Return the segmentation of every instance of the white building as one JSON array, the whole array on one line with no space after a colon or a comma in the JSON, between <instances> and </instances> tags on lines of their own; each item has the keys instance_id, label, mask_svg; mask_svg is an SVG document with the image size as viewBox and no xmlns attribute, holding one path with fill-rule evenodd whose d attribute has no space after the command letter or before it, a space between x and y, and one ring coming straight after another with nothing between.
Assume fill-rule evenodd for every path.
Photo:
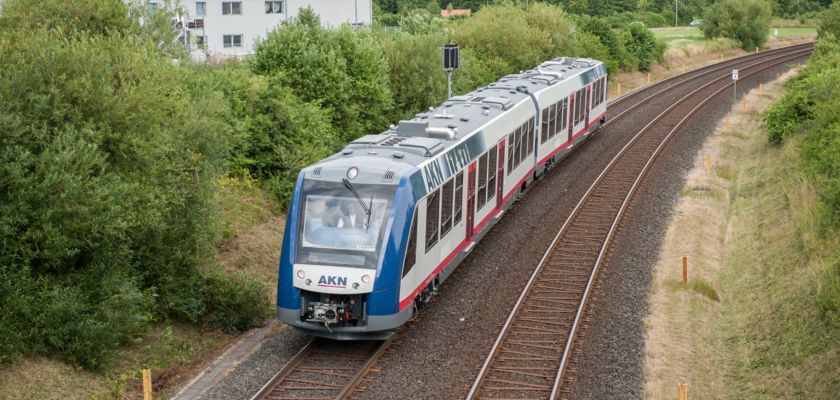
<instances>
[{"instance_id":1,"label":"white building","mask_svg":"<svg viewBox=\"0 0 840 400\"><path fill-rule=\"evenodd\" d=\"M224 1L220 0L188 1L181 0L181 4L187 11L187 22L184 28L191 48L205 52L211 56L240 56L252 53L256 39L263 38L282 21L296 17L301 9L311 7L320 18L323 24L329 26L336 26L346 23L357 25L369 25L372 20L372 0L286 0L272 1L254 0ZM153 7L164 0L148 1L149 7Z\"/></svg>"}]
</instances>

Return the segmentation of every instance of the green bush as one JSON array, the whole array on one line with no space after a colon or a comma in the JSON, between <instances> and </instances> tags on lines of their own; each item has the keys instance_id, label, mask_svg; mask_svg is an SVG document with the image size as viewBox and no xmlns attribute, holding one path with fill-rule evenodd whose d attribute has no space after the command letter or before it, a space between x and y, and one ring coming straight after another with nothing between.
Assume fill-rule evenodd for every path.
<instances>
[{"instance_id":1,"label":"green bush","mask_svg":"<svg viewBox=\"0 0 840 400\"><path fill-rule=\"evenodd\" d=\"M370 33L364 30L357 32L347 25L337 29L323 28L311 9L304 9L296 20L282 24L256 45L255 55L251 59L250 66L254 73L277 79L280 84L291 89L293 93L303 101L318 104L329 110L332 125L344 143L366 134L384 129L387 125L387 116L392 106L392 98L388 83L388 67L380 49Z\"/></svg>"},{"instance_id":2,"label":"green bush","mask_svg":"<svg viewBox=\"0 0 840 400\"><path fill-rule=\"evenodd\" d=\"M199 322L216 313L216 304L253 299L250 286L222 292L213 289L218 280L206 280L202 271L215 263L216 224L213 194L217 178L227 165L227 149L236 139L229 106L215 89L190 69L172 65L170 48L161 45L148 22L142 26L121 1L73 2L73 9L64 1L8 0L0 19L0 188L0 308L0 360L7 362L30 352L62 355L65 359L91 369L103 369L118 346L141 334L156 318L179 318ZM44 9L57 11L51 23L32 24ZM213 299L215 293L224 294L226 299Z\"/></svg>"},{"instance_id":3,"label":"green bush","mask_svg":"<svg viewBox=\"0 0 840 400\"><path fill-rule=\"evenodd\" d=\"M262 321L271 316L272 306L269 300L265 286L255 277L246 273L239 271L231 273L225 272L220 269L215 269L206 274L206 303L208 307L208 321L228 333L239 333L260 325Z\"/></svg>"},{"instance_id":4,"label":"green bush","mask_svg":"<svg viewBox=\"0 0 840 400\"><path fill-rule=\"evenodd\" d=\"M446 96L446 75L441 66L441 47L449 40L445 33L410 34L402 31L379 31L377 35L377 40L381 47L389 66L389 79L391 90L394 95L394 109L388 121L394 121L409 118L419 111L423 110L444 100ZM455 80L462 79L460 70L454 72Z\"/></svg>"},{"instance_id":5,"label":"green bush","mask_svg":"<svg viewBox=\"0 0 840 400\"><path fill-rule=\"evenodd\" d=\"M765 44L769 34L769 25L772 14L771 4L765 0L722 0L711 5L705 12L702 30L706 38L727 37L738 41L741 47L746 50L752 50Z\"/></svg>"}]
</instances>

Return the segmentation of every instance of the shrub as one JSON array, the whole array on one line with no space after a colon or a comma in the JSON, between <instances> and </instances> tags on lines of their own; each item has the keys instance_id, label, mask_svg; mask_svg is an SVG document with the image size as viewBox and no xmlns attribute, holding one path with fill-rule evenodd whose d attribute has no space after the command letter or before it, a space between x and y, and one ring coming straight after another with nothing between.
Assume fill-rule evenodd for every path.
<instances>
[{"instance_id":1,"label":"shrub","mask_svg":"<svg viewBox=\"0 0 840 400\"><path fill-rule=\"evenodd\" d=\"M448 40L448 36L444 33L410 34L402 31L396 32L379 31L376 38L382 49L389 66L389 79L391 90L394 95L394 108L388 121L394 121L411 117L415 113L436 104L445 99L447 92L446 74L441 68L441 48ZM461 79L461 70L454 72L455 79Z\"/></svg>"},{"instance_id":2,"label":"shrub","mask_svg":"<svg viewBox=\"0 0 840 400\"><path fill-rule=\"evenodd\" d=\"M771 4L765 0L724 0L715 3L706 10L703 23L702 30L706 38L725 37L736 39L744 50L752 50L763 45L767 40L769 32L769 24L772 13Z\"/></svg>"},{"instance_id":3,"label":"shrub","mask_svg":"<svg viewBox=\"0 0 840 400\"><path fill-rule=\"evenodd\" d=\"M233 132L228 105L207 81L196 79L191 69L173 66L164 46L149 37L134 17L126 19L126 7L119 1L73 2L78 8L68 8L65 1L6 0L0 19L0 193L0 300L0 341L5 362L31 351L61 354L64 358L91 369L103 369L116 347L143 332L155 318L174 317L200 322L218 301L209 296L202 270L214 262L215 224L214 183L226 164L226 152ZM25 21L40 6L60 15L49 24L32 24ZM225 291L226 298L250 299L250 292Z\"/></svg>"},{"instance_id":4,"label":"shrub","mask_svg":"<svg viewBox=\"0 0 840 400\"><path fill-rule=\"evenodd\" d=\"M332 125L344 143L363 135L386 128L388 114L392 106L391 92L388 86L388 67L380 49L369 32L364 30L357 32L345 25L338 29L323 28L311 9L304 9L296 20L282 24L256 45L256 53L249 64L254 73L278 80L279 84L287 87L303 101L320 105L329 110Z\"/></svg>"},{"instance_id":5,"label":"shrub","mask_svg":"<svg viewBox=\"0 0 840 400\"><path fill-rule=\"evenodd\" d=\"M206 283L205 292L208 309L208 322L222 329L228 333L238 333L260 325L264 320L270 316L273 308L268 298L265 286L252 275L239 271L233 273L225 272L220 269L212 269L206 276Z\"/></svg>"}]
</instances>

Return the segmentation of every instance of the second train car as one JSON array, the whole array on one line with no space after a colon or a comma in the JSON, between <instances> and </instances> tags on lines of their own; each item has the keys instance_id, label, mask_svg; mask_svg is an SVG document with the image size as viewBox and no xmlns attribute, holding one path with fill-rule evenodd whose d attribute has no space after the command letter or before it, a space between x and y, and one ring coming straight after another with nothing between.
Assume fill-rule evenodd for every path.
<instances>
[{"instance_id":1,"label":"second train car","mask_svg":"<svg viewBox=\"0 0 840 400\"><path fill-rule=\"evenodd\" d=\"M342 151L300 171L288 215L280 262L277 300L279 320L309 334L337 339L381 339L389 336L429 302L442 283L520 195L525 188L605 122L607 73L603 63L592 59L560 58L545 62L533 70L506 76L494 83L464 95L449 98L441 105L376 135L368 135L351 142Z\"/></svg>"}]
</instances>

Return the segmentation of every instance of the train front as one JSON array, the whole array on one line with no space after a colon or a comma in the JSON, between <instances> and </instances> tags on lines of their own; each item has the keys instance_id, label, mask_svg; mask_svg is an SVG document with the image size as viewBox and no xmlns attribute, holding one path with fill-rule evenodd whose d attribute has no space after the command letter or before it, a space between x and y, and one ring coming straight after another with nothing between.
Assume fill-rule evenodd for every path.
<instances>
[{"instance_id":1,"label":"train front","mask_svg":"<svg viewBox=\"0 0 840 400\"><path fill-rule=\"evenodd\" d=\"M392 160L367 156L356 157L345 154L304 169L299 176L288 215L280 263L278 289L278 319L310 335L346 340L386 338L411 317L412 309L399 310L399 284L412 212L415 202L409 179L399 173L407 166Z\"/></svg>"}]
</instances>

